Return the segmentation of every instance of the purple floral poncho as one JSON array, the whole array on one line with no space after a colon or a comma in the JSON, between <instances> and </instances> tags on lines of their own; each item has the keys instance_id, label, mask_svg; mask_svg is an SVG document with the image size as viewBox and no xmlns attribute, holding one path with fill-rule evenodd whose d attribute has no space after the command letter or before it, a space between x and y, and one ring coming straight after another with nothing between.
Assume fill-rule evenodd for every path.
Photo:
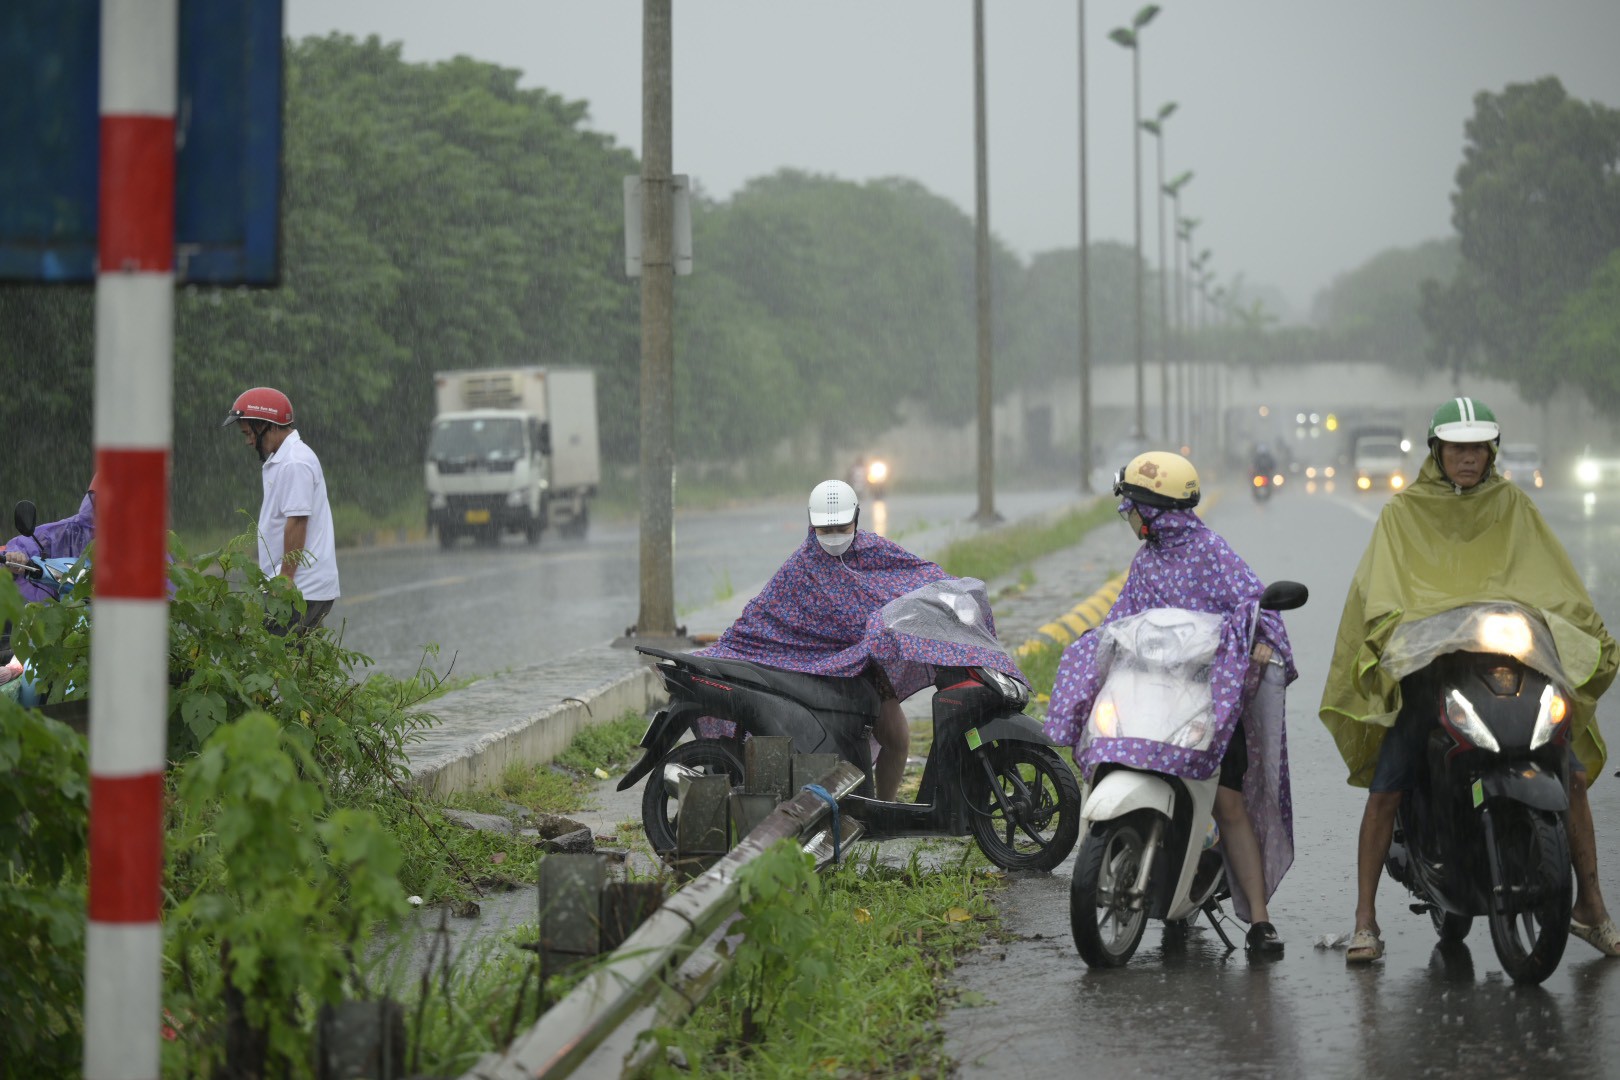
<instances>
[{"instance_id":1,"label":"purple floral poncho","mask_svg":"<svg viewBox=\"0 0 1620 1080\"><path fill-rule=\"evenodd\" d=\"M1282 688L1298 676L1282 618L1275 612L1260 612L1256 640L1270 644L1283 666L1268 665L1257 685L1250 677L1248 634L1264 586L1244 561L1192 511L1160 509L1127 502L1121 510L1134 507L1151 528L1151 537L1135 555L1126 582L1102 625L1155 608L1176 608L1223 615L1220 642L1210 669L1216 728L1209 750L1199 751L1141 739L1095 737L1084 740L1086 722L1107 674L1094 660L1101 635L1091 631L1069 646L1062 656L1045 722L1046 734L1060 744L1081 747L1077 761L1088 780L1099 763L1112 762L1193 779L1208 779L1217 773L1236 724L1245 723L1249 766L1244 779L1244 800L1261 845L1268 898L1292 861L1292 813ZM1234 906L1246 921L1248 906L1234 888Z\"/></svg>"},{"instance_id":2,"label":"purple floral poncho","mask_svg":"<svg viewBox=\"0 0 1620 1080\"><path fill-rule=\"evenodd\" d=\"M743 660L784 670L841 677L858 676L876 663L901 701L934 681L933 666L979 666L992 668L1027 682L1007 653L922 639L886 630L880 614L885 604L920 587L950 577L939 566L874 533L860 531L843 555L834 557L823 550L810 528L805 539L714 645L701 650L700 655ZM706 717L697 722L700 736L729 737L735 728L729 722Z\"/></svg>"}]
</instances>

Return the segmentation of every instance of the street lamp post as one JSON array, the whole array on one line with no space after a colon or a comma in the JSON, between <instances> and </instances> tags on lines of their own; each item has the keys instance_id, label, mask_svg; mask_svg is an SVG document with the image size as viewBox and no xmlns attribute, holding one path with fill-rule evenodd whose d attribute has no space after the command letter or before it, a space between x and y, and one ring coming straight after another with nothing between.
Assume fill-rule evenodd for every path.
<instances>
[{"instance_id":1,"label":"street lamp post","mask_svg":"<svg viewBox=\"0 0 1620 1080\"><path fill-rule=\"evenodd\" d=\"M1091 319L1090 314L1089 265L1089 223L1086 76L1086 23L1085 0L1078 0L1079 207L1079 341L1080 413L1078 426L1080 446L1080 491L1085 494L1091 494L1092 454Z\"/></svg>"},{"instance_id":2,"label":"street lamp post","mask_svg":"<svg viewBox=\"0 0 1620 1080\"><path fill-rule=\"evenodd\" d=\"M978 355L978 507L973 519L983 526L1002 520L994 508L993 489L993 426L991 294L985 74L984 15L983 0L973 0L974 46L977 330Z\"/></svg>"},{"instance_id":3,"label":"street lamp post","mask_svg":"<svg viewBox=\"0 0 1620 1080\"><path fill-rule=\"evenodd\" d=\"M1159 12L1159 6L1150 4L1137 11L1130 28L1117 28L1109 33L1110 40L1131 51L1133 79L1133 187L1135 226L1135 336L1134 351L1135 373L1135 436L1145 436L1144 375L1144 343L1142 245L1140 86L1140 32Z\"/></svg>"},{"instance_id":4,"label":"street lamp post","mask_svg":"<svg viewBox=\"0 0 1620 1080\"><path fill-rule=\"evenodd\" d=\"M1176 103L1170 102L1161 106L1154 118L1142 121L1140 126L1155 137L1157 154L1156 182L1158 219L1159 332L1161 413L1162 432L1166 443L1174 443L1176 437L1172 431L1168 336L1169 332L1165 208L1165 140L1164 129L1166 121L1177 109Z\"/></svg>"},{"instance_id":5,"label":"street lamp post","mask_svg":"<svg viewBox=\"0 0 1620 1080\"><path fill-rule=\"evenodd\" d=\"M1177 430L1183 443L1190 444L1191 438L1188 416L1185 346L1185 326L1182 316L1182 301L1183 285L1180 275L1183 239L1179 198L1181 189L1193 179L1193 172L1185 171L1174 179L1161 186L1161 193L1172 201L1171 220L1172 224L1170 265L1167 271L1174 289L1173 310L1175 369L1173 378L1176 407L1174 411Z\"/></svg>"}]
</instances>

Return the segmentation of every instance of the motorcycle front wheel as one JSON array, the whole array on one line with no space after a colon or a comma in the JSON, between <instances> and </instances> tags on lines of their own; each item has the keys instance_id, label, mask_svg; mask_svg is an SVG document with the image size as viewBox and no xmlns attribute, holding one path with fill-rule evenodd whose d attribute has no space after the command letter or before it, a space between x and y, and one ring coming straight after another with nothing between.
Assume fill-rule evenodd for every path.
<instances>
[{"instance_id":1,"label":"motorcycle front wheel","mask_svg":"<svg viewBox=\"0 0 1620 1080\"><path fill-rule=\"evenodd\" d=\"M1503 814L1493 822L1499 860L1507 886L1514 891L1529 889L1529 902L1494 904L1488 919L1492 941L1504 971L1517 983L1534 985L1543 982L1557 967L1567 944L1573 898L1572 869L1564 822L1558 814L1524 808L1515 813Z\"/></svg>"},{"instance_id":2,"label":"motorcycle front wheel","mask_svg":"<svg viewBox=\"0 0 1620 1080\"><path fill-rule=\"evenodd\" d=\"M971 804L971 829L980 848L991 861L1003 869L1050 871L1063 862L1073 848L1079 833L1079 818L1082 801L1078 778L1059 754L1040 744L1003 740L985 750L993 775ZM970 769L981 767L971 755L964 766Z\"/></svg>"},{"instance_id":3,"label":"motorcycle front wheel","mask_svg":"<svg viewBox=\"0 0 1620 1080\"><path fill-rule=\"evenodd\" d=\"M1112 968L1126 965L1144 936L1147 918L1145 901L1133 904L1128 894L1136 882L1144 859L1152 858L1145 843L1149 830L1146 812L1138 812L1122 818L1094 823L1082 844L1071 883L1071 928L1077 948L1087 966Z\"/></svg>"},{"instance_id":4,"label":"motorcycle front wheel","mask_svg":"<svg viewBox=\"0 0 1620 1080\"><path fill-rule=\"evenodd\" d=\"M645 781L642 804L643 822L647 839L652 848L661 855L673 852L676 848L679 802L674 783L666 781L666 769L671 766L679 766L701 775L727 775L733 785L742 783L743 765L728 742L715 739L697 739L678 744L655 766Z\"/></svg>"}]
</instances>

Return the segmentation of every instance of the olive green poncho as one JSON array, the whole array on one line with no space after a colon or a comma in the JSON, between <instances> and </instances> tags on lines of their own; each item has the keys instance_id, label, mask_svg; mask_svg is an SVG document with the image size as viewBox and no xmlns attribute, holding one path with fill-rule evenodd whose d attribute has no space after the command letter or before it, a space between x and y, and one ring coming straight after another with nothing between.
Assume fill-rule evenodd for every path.
<instances>
[{"instance_id":1,"label":"olive green poncho","mask_svg":"<svg viewBox=\"0 0 1620 1080\"><path fill-rule=\"evenodd\" d=\"M1572 735L1576 752L1592 780L1601 772L1606 754L1595 720L1596 701L1616 677L1616 647L1565 551L1527 494L1494 474L1462 492L1445 480L1431 455L1411 487L1393 497L1381 513L1355 575L1344 606L1320 713L1349 769L1349 784L1369 786L1384 733L1392 726L1401 704L1400 686L1378 663L1395 627L1475 601L1506 600L1540 613L1552 633L1562 666L1572 683Z\"/></svg>"}]
</instances>

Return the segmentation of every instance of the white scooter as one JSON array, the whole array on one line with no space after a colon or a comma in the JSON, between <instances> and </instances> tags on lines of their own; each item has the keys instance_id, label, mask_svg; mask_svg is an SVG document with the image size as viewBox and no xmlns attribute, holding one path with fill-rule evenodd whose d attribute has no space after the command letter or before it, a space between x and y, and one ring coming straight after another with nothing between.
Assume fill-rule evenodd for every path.
<instances>
[{"instance_id":1,"label":"white scooter","mask_svg":"<svg viewBox=\"0 0 1620 1080\"><path fill-rule=\"evenodd\" d=\"M1071 927L1080 956L1091 967L1122 967L1139 947L1148 917L1183 925L1203 910L1229 951L1235 948L1216 919L1220 901L1230 896L1222 856L1214 845L1213 808L1220 777L1198 780L1111 763L1098 766L1081 813L1084 835L1071 884ZM1159 607L1117 621L1098 631L1109 635L1102 648L1112 648L1109 675L1087 721L1087 737L1129 737L1194 750L1209 750L1214 736L1214 710L1209 680L1223 621L1220 615ZM1263 592L1261 610L1288 610L1304 605L1309 592L1295 582L1275 582ZM1251 648L1259 617L1248 630Z\"/></svg>"}]
</instances>

